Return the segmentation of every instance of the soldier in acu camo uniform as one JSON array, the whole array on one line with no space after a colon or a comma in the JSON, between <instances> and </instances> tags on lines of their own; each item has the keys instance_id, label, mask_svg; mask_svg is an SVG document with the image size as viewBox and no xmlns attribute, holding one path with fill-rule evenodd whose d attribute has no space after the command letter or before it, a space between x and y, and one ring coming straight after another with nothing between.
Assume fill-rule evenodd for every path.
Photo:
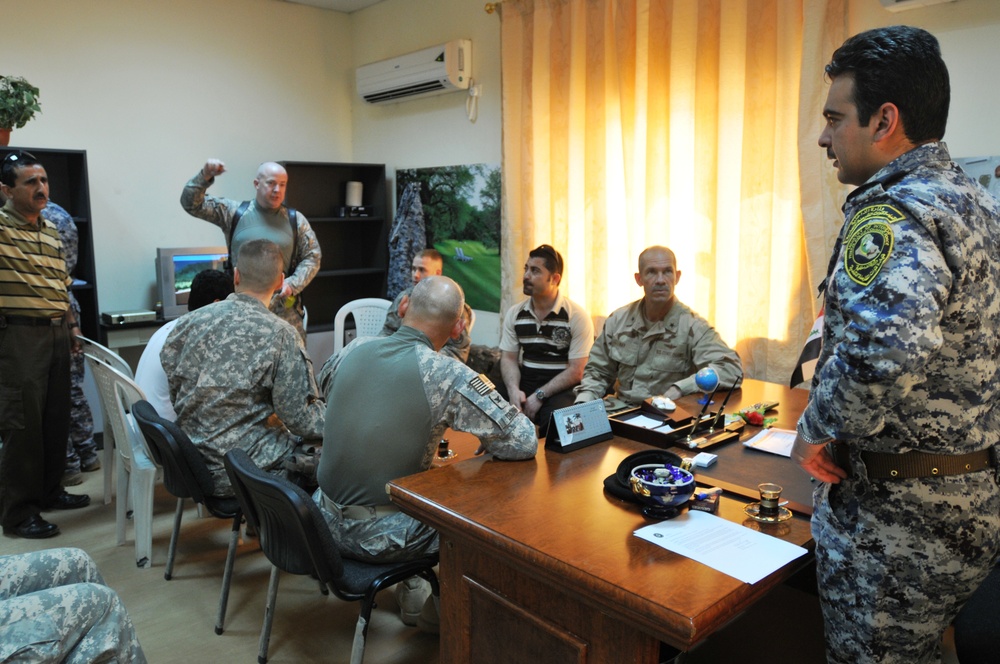
<instances>
[{"instance_id":1,"label":"soldier in acu camo uniform","mask_svg":"<svg viewBox=\"0 0 1000 664\"><path fill-rule=\"evenodd\" d=\"M81 472L92 472L100 469L101 465L93 435L94 430L93 415L83 391L84 373L84 355L80 352L72 352L71 357L71 389L70 432L67 448L67 459L63 485L79 485L82 481ZM42 215L56 226L63 244L63 255L68 273L73 275L78 259L78 230L71 216L65 209L50 200ZM80 306L71 289L69 293L70 305L76 316L76 321L80 321Z\"/></svg>"},{"instance_id":2,"label":"soldier in acu camo uniform","mask_svg":"<svg viewBox=\"0 0 1000 664\"><path fill-rule=\"evenodd\" d=\"M939 642L943 631L991 569L1000 551L1000 498L994 450L1000 436L995 407L1000 389L1000 204L953 163L943 142L950 96L949 77L936 39L921 29L898 26L867 31L844 42L825 69L832 82L824 110L827 122L818 142L834 161L840 182L858 185L844 204L845 219L826 278L823 344L808 404L800 420L792 456L821 483L815 492L812 530L816 545L817 573L830 663L940 662Z\"/></svg>"},{"instance_id":3,"label":"soldier in acu camo uniform","mask_svg":"<svg viewBox=\"0 0 1000 664\"><path fill-rule=\"evenodd\" d=\"M323 435L324 407L314 378L311 361L298 334L291 325L270 313L266 307L272 293L281 288L281 248L268 240L252 240L242 245L234 277L236 292L223 301L210 304L181 317L165 343L159 358L168 377L171 401L177 413L177 424L200 450L213 477L216 495L223 497L234 495L223 464L224 454L233 448L243 448L260 468L284 474L285 461L290 458L300 438L315 440Z\"/></svg>"},{"instance_id":4,"label":"soldier in acu camo uniform","mask_svg":"<svg viewBox=\"0 0 1000 664\"><path fill-rule=\"evenodd\" d=\"M327 399L326 427L318 474L319 488L314 497L323 510L344 557L371 562L403 561L438 551L438 534L430 527L401 512L390 502L385 487L387 481L428 469L443 431L448 427L478 436L483 448L499 459L514 460L534 457L538 447L534 428L529 419L499 396L488 379L436 351L461 332L464 298L460 287L447 276L422 278L403 307L403 326L389 337L366 337L355 340L325 364L319 378ZM431 591L416 580L396 586L403 622L416 625Z\"/></svg>"},{"instance_id":5,"label":"soldier in acu camo uniform","mask_svg":"<svg viewBox=\"0 0 1000 664\"><path fill-rule=\"evenodd\" d=\"M467 303L463 308L463 317L464 323L462 333L456 338L449 338L445 345L439 352L464 363L468 360L471 346L470 332L472 312ZM442 275L443 266L443 257L436 249L425 249L417 254L412 261L412 273L413 285L418 284L424 277ZM386 319L380 336L388 336L396 332L402 326L402 319L399 310L404 298L409 298L414 287L411 286L399 292L386 312Z\"/></svg>"},{"instance_id":6,"label":"soldier in acu camo uniform","mask_svg":"<svg viewBox=\"0 0 1000 664\"><path fill-rule=\"evenodd\" d=\"M255 199L242 204L238 201L207 195L207 189L215 182L215 177L225 172L225 163L216 159L208 159L202 169L184 186L180 200L184 210L191 215L219 226L225 234L230 252L230 261L234 266L242 243L252 239L269 239L281 247L286 278L280 291L270 298L269 309L293 326L305 342L304 311L300 293L312 280L320 269L321 251L317 238L305 216L296 210L294 229L291 222L289 210L283 206L288 180L286 168L274 162L265 162L260 165L253 183L256 194ZM244 209L233 230L233 220L240 209Z\"/></svg>"},{"instance_id":7,"label":"soldier in acu camo uniform","mask_svg":"<svg viewBox=\"0 0 1000 664\"><path fill-rule=\"evenodd\" d=\"M147 661L136 636L134 627L117 593L106 585L95 563L84 551L74 548L61 548L0 557L0 662L115 662L121 664L143 664Z\"/></svg>"}]
</instances>

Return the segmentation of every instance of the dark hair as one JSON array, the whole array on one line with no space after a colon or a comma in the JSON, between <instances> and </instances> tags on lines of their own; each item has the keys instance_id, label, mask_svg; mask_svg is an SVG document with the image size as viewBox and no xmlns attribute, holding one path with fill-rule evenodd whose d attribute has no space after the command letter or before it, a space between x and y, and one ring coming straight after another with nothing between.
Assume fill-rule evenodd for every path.
<instances>
[{"instance_id":1,"label":"dark hair","mask_svg":"<svg viewBox=\"0 0 1000 664\"><path fill-rule=\"evenodd\" d=\"M187 307L189 311L194 311L217 300L225 300L234 290L233 277L219 270L203 270L196 275L192 281Z\"/></svg>"},{"instance_id":2,"label":"dark hair","mask_svg":"<svg viewBox=\"0 0 1000 664\"><path fill-rule=\"evenodd\" d=\"M11 187L15 186L17 178L17 171L22 168L40 164L36 157L30 153L22 150L14 150L5 155L0 168L0 183Z\"/></svg>"},{"instance_id":3,"label":"dark hair","mask_svg":"<svg viewBox=\"0 0 1000 664\"><path fill-rule=\"evenodd\" d=\"M529 252L529 258L538 258L542 259L545 265L546 269L550 272L561 275L563 271L563 260L559 252L549 245L543 244L534 249Z\"/></svg>"},{"instance_id":4,"label":"dark hair","mask_svg":"<svg viewBox=\"0 0 1000 664\"><path fill-rule=\"evenodd\" d=\"M832 79L844 74L852 74L854 82L854 101L861 126L868 126L872 115L883 103L893 103L899 109L905 134L910 141L917 143L940 139L944 136L950 104L950 84L948 70L942 58L938 41L933 35L921 29L908 26L892 26L863 32L848 39L834 54L824 71Z\"/></svg>"}]
</instances>

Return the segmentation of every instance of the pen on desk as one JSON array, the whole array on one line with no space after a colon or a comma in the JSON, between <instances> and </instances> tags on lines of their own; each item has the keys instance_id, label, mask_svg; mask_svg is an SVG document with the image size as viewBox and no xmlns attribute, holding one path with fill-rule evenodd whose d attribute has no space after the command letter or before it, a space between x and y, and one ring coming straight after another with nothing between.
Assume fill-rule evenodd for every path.
<instances>
[{"instance_id":1,"label":"pen on desk","mask_svg":"<svg viewBox=\"0 0 1000 664\"><path fill-rule=\"evenodd\" d=\"M741 378L737 378L729 389L730 390L720 406L712 426L713 429L719 426L720 418L724 418L723 412L736 387ZM725 423L724 419L722 419L723 426Z\"/></svg>"},{"instance_id":2,"label":"pen on desk","mask_svg":"<svg viewBox=\"0 0 1000 664\"><path fill-rule=\"evenodd\" d=\"M712 402L712 398L717 390L718 384L711 393L706 395L705 403L700 411L687 436L685 442L690 449L698 448L708 442L708 438L704 436L697 439L692 439L695 433L702 422L706 411Z\"/></svg>"},{"instance_id":3,"label":"pen on desk","mask_svg":"<svg viewBox=\"0 0 1000 664\"><path fill-rule=\"evenodd\" d=\"M705 402L694 423L687 437L689 443L693 435L701 423L706 411L711 403L712 398L719 387L717 385L715 390L706 395Z\"/></svg>"}]
</instances>

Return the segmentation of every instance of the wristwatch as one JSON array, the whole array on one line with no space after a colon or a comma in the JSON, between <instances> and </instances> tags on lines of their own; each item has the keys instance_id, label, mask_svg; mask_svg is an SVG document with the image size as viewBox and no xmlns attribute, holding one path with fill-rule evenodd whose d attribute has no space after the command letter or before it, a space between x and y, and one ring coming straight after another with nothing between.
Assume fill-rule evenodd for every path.
<instances>
[{"instance_id":1,"label":"wristwatch","mask_svg":"<svg viewBox=\"0 0 1000 664\"><path fill-rule=\"evenodd\" d=\"M546 397L546 396L545 392L541 389L537 389L534 394L534 395L538 401L543 402L545 401Z\"/></svg>"}]
</instances>

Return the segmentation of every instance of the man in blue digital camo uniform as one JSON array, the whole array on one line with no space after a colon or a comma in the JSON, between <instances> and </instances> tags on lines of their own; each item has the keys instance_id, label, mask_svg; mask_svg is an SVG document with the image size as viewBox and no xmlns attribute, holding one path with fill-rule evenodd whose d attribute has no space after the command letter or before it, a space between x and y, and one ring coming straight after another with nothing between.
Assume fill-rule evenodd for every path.
<instances>
[{"instance_id":1,"label":"man in blue digital camo uniform","mask_svg":"<svg viewBox=\"0 0 1000 664\"><path fill-rule=\"evenodd\" d=\"M82 472L91 472L101 469L101 463L93 436L94 428L92 411L82 389L85 375L83 352L72 352L71 357L71 390L70 431L67 446L67 459L63 482L64 486L77 485L83 482ZM79 232L70 214L58 204L49 201L42 215L55 225L61 238L66 269L72 277L78 261ZM70 288L68 292L71 307L76 321L80 322L81 308Z\"/></svg>"},{"instance_id":2,"label":"man in blue digital camo uniform","mask_svg":"<svg viewBox=\"0 0 1000 664\"><path fill-rule=\"evenodd\" d=\"M826 278L823 345L807 406L799 421L793 456L820 484L815 492L812 530L816 545L817 573L830 663L915 663L940 661L939 643L943 631L992 568L1000 549L1000 499L994 449L1000 436L995 407L1000 389L1000 203L958 168L942 142L950 99L949 77L936 39L921 29L898 26L867 31L844 42L825 69L832 82L824 110L826 125L818 141L833 161L841 182L858 186L844 204L845 219Z\"/></svg>"},{"instance_id":3,"label":"man in blue digital camo uniform","mask_svg":"<svg viewBox=\"0 0 1000 664\"><path fill-rule=\"evenodd\" d=\"M93 560L84 551L74 548L60 548L0 557L0 662L114 662L118 664L144 664L147 660L137 639L133 624L118 594L107 585Z\"/></svg>"}]
</instances>

